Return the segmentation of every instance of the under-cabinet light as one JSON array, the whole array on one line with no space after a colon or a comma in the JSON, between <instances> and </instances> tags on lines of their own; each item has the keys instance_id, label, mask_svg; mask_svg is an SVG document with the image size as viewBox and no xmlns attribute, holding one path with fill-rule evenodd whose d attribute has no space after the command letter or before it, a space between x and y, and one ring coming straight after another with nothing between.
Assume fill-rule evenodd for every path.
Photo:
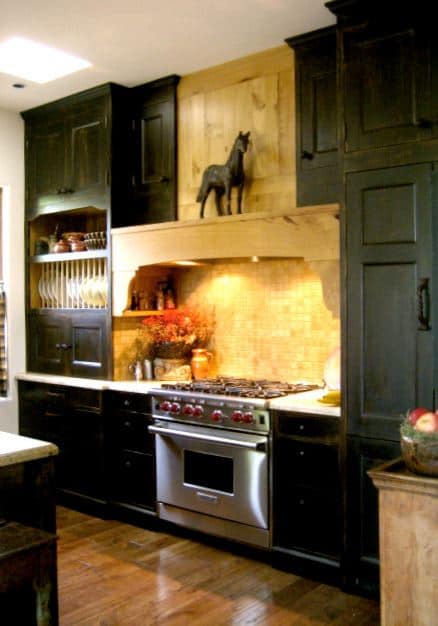
<instances>
[{"instance_id":1,"label":"under-cabinet light","mask_svg":"<svg viewBox=\"0 0 438 626\"><path fill-rule=\"evenodd\" d=\"M12 37L0 44L0 72L8 74L42 84L91 66L90 62L66 53L60 50L19 37Z\"/></svg>"}]
</instances>

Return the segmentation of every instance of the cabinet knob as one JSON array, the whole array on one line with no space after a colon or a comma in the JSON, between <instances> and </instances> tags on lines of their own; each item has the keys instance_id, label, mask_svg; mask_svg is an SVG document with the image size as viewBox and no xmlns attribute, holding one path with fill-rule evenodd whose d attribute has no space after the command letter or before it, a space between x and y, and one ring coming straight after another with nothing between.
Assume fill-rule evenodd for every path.
<instances>
[{"instance_id":1,"label":"cabinet knob","mask_svg":"<svg viewBox=\"0 0 438 626\"><path fill-rule=\"evenodd\" d=\"M301 431L305 430L304 429L304 425L302 424L300 424L299 429Z\"/></svg>"},{"instance_id":2,"label":"cabinet knob","mask_svg":"<svg viewBox=\"0 0 438 626\"><path fill-rule=\"evenodd\" d=\"M70 344L63 343L59 345L62 350L68 350L72 348L72 345Z\"/></svg>"},{"instance_id":3,"label":"cabinet knob","mask_svg":"<svg viewBox=\"0 0 438 626\"><path fill-rule=\"evenodd\" d=\"M301 154L301 158L307 160L313 160L314 156L313 153L310 152L306 150L303 150Z\"/></svg>"},{"instance_id":4,"label":"cabinet knob","mask_svg":"<svg viewBox=\"0 0 438 626\"><path fill-rule=\"evenodd\" d=\"M131 423L128 419L127 421L125 421L123 425L124 425L125 428L131 428Z\"/></svg>"},{"instance_id":5,"label":"cabinet knob","mask_svg":"<svg viewBox=\"0 0 438 626\"><path fill-rule=\"evenodd\" d=\"M125 407L129 407L130 405L130 400L126 399L125 399L123 403Z\"/></svg>"},{"instance_id":6,"label":"cabinet knob","mask_svg":"<svg viewBox=\"0 0 438 626\"><path fill-rule=\"evenodd\" d=\"M132 465L131 461L126 461L124 464L125 469L131 469Z\"/></svg>"},{"instance_id":7,"label":"cabinet knob","mask_svg":"<svg viewBox=\"0 0 438 626\"><path fill-rule=\"evenodd\" d=\"M304 456L304 451L302 450L300 450L299 454L301 457Z\"/></svg>"}]
</instances>

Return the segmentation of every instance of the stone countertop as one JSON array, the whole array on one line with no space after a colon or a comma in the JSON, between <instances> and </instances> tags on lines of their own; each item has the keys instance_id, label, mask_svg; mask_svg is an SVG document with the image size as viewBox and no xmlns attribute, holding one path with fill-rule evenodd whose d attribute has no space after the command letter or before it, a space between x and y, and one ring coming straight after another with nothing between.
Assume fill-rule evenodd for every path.
<instances>
[{"instance_id":1,"label":"stone countertop","mask_svg":"<svg viewBox=\"0 0 438 626\"><path fill-rule=\"evenodd\" d=\"M111 390L138 393L147 393L152 389L161 386L162 381L154 380L143 380L138 382L133 380L118 381L78 378L28 372L15 376L19 380L24 380L43 383L100 390ZM270 400L269 405L270 409L278 410L340 417L340 407L321 403L317 400L325 395L326 390L319 389L317 390L294 394Z\"/></svg>"},{"instance_id":2,"label":"stone countertop","mask_svg":"<svg viewBox=\"0 0 438 626\"><path fill-rule=\"evenodd\" d=\"M271 400L269 404L270 408L274 410L288 411L295 412L340 417L341 413L340 407L326 404L319 402L319 399L323 397L327 391L320 389L294 394L292 394Z\"/></svg>"},{"instance_id":3,"label":"stone countertop","mask_svg":"<svg viewBox=\"0 0 438 626\"><path fill-rule=\"evenodd\" d=\"M0 467L3 467L19 463L36 460L50 456L58 455L58 450L57 446L51 443L6 432L0 431Z\"/></svg>"}]
</instances>

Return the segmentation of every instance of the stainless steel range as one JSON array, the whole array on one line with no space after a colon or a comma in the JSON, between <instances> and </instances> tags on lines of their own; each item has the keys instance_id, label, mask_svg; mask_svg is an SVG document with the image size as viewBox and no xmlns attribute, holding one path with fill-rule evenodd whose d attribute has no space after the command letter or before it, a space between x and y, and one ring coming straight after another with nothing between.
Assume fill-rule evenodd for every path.
<instances>
[{"instance_id":1,"label":"stainless steel range","mask_svg":"<svg viewBox=\"0 0 438 626\"><path fill-rule=\"evenodd\" d=\"M190 383L163 384L161 388L152 390L154 424L148 427L156 436L157 490L158 512L159 517L193 529L266 548L271 544L269 490L271 434L269 399L316 388L318 385L292 385L285 383L219 377Z\"/></svg>"}]
</instances>

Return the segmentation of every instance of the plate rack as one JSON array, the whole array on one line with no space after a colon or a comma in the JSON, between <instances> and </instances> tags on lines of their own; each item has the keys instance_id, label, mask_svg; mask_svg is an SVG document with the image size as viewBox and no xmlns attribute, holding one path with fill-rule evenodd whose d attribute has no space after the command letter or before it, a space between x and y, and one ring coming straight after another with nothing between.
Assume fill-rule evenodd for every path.
<instances>
[{"instance_id":1,"label":"plate rack","mask_svg":"<svg viewBox=\"0 0 438 626\"><path fill-rule=\"evenodd\" d=\"M60 309L68 308L81 309L106 309L108 304L108 280L106 258L89 258L87 259L80 259L49 262L40 265L41 272L39 278L37 288L41 308Z\"/></svg>"}]
</instances>

